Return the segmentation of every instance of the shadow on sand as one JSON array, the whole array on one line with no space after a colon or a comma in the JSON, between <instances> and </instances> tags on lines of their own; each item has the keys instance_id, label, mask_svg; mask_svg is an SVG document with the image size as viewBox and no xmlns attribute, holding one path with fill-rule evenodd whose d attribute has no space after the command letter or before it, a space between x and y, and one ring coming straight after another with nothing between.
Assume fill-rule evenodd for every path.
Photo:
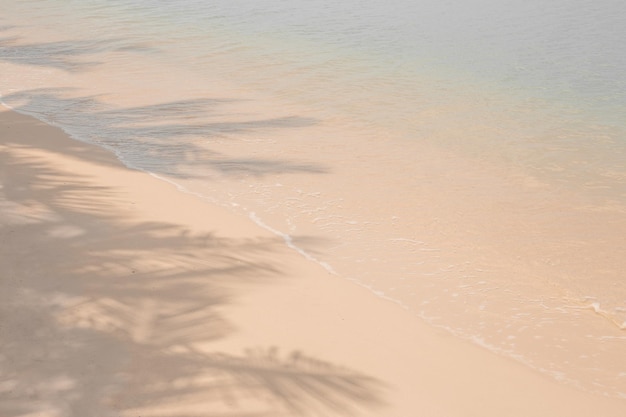
<instances>
[{"instance_id":1,"label":"shadow on sand","mask_svg":"<svg viewBox=\"0 0 626 417\"><path fill-rule=\"evenodd\" d=\"M231 176L261 176L283 173L326 173L327 168L314 163L276 159L266 159L243 156L234 158L221 155L210 148L210 140L218 138L227 138L277 129L291 129L314 125L318 120L298 116L230 121L224 121L224 114L219 114L220 106L240 100L230 99L195 99L133 107L117 108L107 104L97 96L84 96L74 88L43 88L23 91L1 96L3 101L25 113L60 126L79 139L102 146L116 153L128 166L168 176L193 176L193 166L200 166L220 175ZM11 36L13 26L0 26L0 32L6 32L6 36L0 38L0 61L26 66L53 68L72 73L87 71L101 65L102 53L125 52L132 54L158 54L159 50L127 39L120 38L72 40L41 43L26 43L18 36ZM179 162L184 161L184 168Z\"/></svg>"},{"instance_id":2,"label":"shadow on sand","mask_svg":"<svg viewBox=\"0 0 626 417\"><path fill-rule=\"evenodd\" d=\"M193 177L195 166L225 176L261 176L286 173L307 173L320 174L328 172L326 168L315 163L299 162L280 159L270 159L243 157L233 158L226 157L211 149L212 140L272 131L279 129L292 129L309 126L316 123L315 119L296 116L268 119L227 122L219 120L219 106L237 100L231 99L203 99L187 100L136 107L114 108L104 103L94 96L76 96L76 91L69 88L25 90L4 96L3 100L20 111L60 125L66 130L83 140L106 148L114 152L129 166L157 174L189 178Z\"/></svg>"},{"instance_id":3,"label":"shadow on sand","mask_svg":"<svg viewBox=\"0 0 626 417\"><path fill-rule=\"evenodd\" d=\"M102 146L114 152L129 166L162 175L191 177L193 169L183 172L187 167L200 166L225 176L261 176L280 173L324 173L327 169L314 163L247 157L228 158L208 148L206 142L217 137L278 129L303 127L317 123L314 119L296 116L269 119L228 122L211 117L220 105L234 101L230 99L209 99L187 100L136 107L117 108L107 105L96 96L81 96L79 92L71 88L45 88L18 92L2 96L4 102L50 123L61 125L68 132L82 140ZM128 39L112 37L105 39L77 39L52 42L29 43L13 33L17 27L6 24L0 26L0 30L4 35L0 40L0 61L26 66L52 68L71 73L89 71L102 64L103 54L119 52L134 54L159 54L159 49ZM185 160L185 168L176 162Z\"/></svg>"},{"instance_id":4,"label":"shadow on sand","mask_svg":"<svg viewBox=\"0 0 626 417\"><path fill-rule=\"evenodd\" d=\"M98 40L92 39L29 43L24 43L20 37L8 35L0 38L0 60L16 64L52 68L74 73L88 70L101 64L101 61L87 58L104 52L119 52L124 51L136 53L158 53L157 49L119 38L113 38ZM0 26L0 32L9 32L17 27L8 25Z\"/></svg>"},{"instance_id":5,"label":"shadow on sand","mask_svg":"<svg viewBox=\"0 0 626 417\"><path fill-rule=\"evenodd\" d=\"M204 416L352 415L359 409L381 405L381 383L372 378L301 352L282 352L278 346L252 347L239 356L206 349L235 330L220 308L234 301L245 289L288 278L270 259L282 241L275 239L227 239L208 234L201 235L174 224L135 221L110 209L125 199L117 191L53 168L42 158L16 158L13 152L34 147L46 152L59 153L53 142L16 143L7 129L8 117L19 117L13 129L32 122L28 117L11 115L0 112L0 263L0 415L10 417L43 413L73 417L134 415L151 408L150 415L175 417ZM229 158L210 150L205 141L230 135L303 127L317 123L312 119L295 117L227 122L217 119L217 107L233 100L212 99L188 100L129 108L112 108L95 96L81 96L78 91L62 88L23 91L2 97L19 110L62 125L70 133L116 152L127 164L159 174L190 176L183 168L199 164L225 176L260 176L284 173L324 173L327 169L314 164L275 159ZM8 35L0 39L0 61L79 72L98 66L98 54L117 50L152 54L158 51L120 39L82 40L28 44ZM111 160L91 151L90 147L76 141L61 152L94 163L111 166ZM11 26L3 26L0 31L10 33Z\"/></svg>"},{"instance_id":6,"label":"shadow on sand","mask_svg":"<svg viewBox=\"0 0 626 417\"><path fill-rule=\"evenodd\" d=\"M45 410L51 414L72 417L139 415L148 407L157 411L145 415L178 417L203 416L353 415L360 408L371 408L381 404L381 384L375 379L300 352L282 352L278 346L255 347L238 356L209 350L210 343L228 336L234 329L220 309L254 286L289 278L270 260L280 241L273 239L225 239L209 234L198 234L174 224L139 222L110 209L125 199L117 190L101 186L70 171L54 170L44 158L15 158L14 152L36 146L13 141L5 117L18 117L22 123L29 123L29 117L0 113L0 201L3 206L0 213L0 415L7 417L33 415ZM77 142L69 152L88 160L90 147Z\"/></svg>"}]
</instances>

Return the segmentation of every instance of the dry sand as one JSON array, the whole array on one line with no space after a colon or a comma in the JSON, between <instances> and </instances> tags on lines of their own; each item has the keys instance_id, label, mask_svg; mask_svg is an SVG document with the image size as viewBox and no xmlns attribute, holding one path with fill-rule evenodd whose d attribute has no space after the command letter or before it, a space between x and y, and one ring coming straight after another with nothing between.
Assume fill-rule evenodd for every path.
<instances>
[{"instance_id":1,"label":"dry sand","mask_svg":"<svg viewBox=\"0 0 626 417\"><path fill-rule=\"evenodd\" d=\"M72 140L59 129L10 111L0 113L0 417L105 416L329 416L623 416L626 403L570 388L512 361L433 329L406 311L352 283L337 277L288 248L280 239L249 221L205 202L147 174L126 169L107 151Z\"/></svg>"}]
</instances>

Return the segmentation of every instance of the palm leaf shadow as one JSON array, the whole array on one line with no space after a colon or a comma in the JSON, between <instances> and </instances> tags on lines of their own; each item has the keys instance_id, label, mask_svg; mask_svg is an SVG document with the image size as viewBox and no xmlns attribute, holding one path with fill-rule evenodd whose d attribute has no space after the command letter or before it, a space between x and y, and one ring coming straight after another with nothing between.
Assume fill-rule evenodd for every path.
<instances>
[{"instance_id":1,"label":"palm leaf shadow","mask_svg":"<svg viewBox=\"0 0 626 417\"><path fill-rule=\"evenodd\" d=\"M110 207L125 200L117 190L94 184L91 179L53 169L45 158L14 158L28 144L12 142L10 135L2 134L0 144L0 191L6 203L0 215L0 258L8 261L0 275L0 414L9 417L23 416L44 410L71 417L103 416L111 410L143 410L158 405L171 417L195 416L178 405L201 401L203 416L245 416L247 401L258 403L262 414L275 415L286 410L299 416L314 413L349 415L361 408L381 405L381 384L375 379L296 351L281 356L277 347L252 349L240 355L225 354L201 348L236 331L220 309L234 300L239 292L255 286L290 278L271 260L279 239L227 239L208 234L199 235L171 223L141 222L112 211ZM77 156L89 155L89 148L77 142L72 152Z\"/></svg>"},{"instance_id":2,"label":"palm leaf shadow","mask_svg":"<svg viewBox=\"0 0 626 417\"><path fill-rule=\"evenodd\" d=\"M71 73L86 71L100 65L101 61L86 58L105 52L118 51L128 51L136 53L156 53L158 49L138 43L134 43L124 39L112 37L107 39L86 39L29 43L24 43L19 36L5 36L0 39L0 60L15 64L59 69ZM0 31L10 31L14 26L7 25L0 28Z\"/></svg>"},{"instance_id":3,"label":"palm leaf shadow","mask_svg":"<svg viewBox=\"0 0 626 417\"><path fill-rule=\"evenodd\" d=\"M154 173L176 177L193 177L193 166L210 169L225 176L262 176L284 173L303 173L320 174L328 172L327 168L315 163L275 159L251 158L228 158L209 148L212 139L279 129L294 129L310 126L316 123L315 119L297 116L291 116L267 119L255 119L228 122L214 119L225 116L218 112L219 106L236 101L232 99L196 99L134 107L116 108L106 105L96 96L75 96L76 92L72 89L65 88L49 89L45 88L18 92L4 96L3 100L25 113L37 116L45 120L53 113L55 123L61 124L69 131L80 131L81 140L99 145L113 151L129 166Z\"/></svg>"}]
</instances>

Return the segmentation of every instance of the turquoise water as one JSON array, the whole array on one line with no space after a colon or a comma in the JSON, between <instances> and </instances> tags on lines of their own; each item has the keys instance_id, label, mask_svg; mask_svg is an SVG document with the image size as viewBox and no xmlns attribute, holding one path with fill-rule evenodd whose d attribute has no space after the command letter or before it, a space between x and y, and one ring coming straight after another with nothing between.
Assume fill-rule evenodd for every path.
<instances>
[{"instance_id":1,"label":"turquoise water","mask_svg":"<svg viewBox=\"0 0 626 417\"><path fill-rule=\"evenodd\" d=\"M108 147L129 166L149 172L207 200L230 208L282 236L287 244L339 276L355 281L434 324L573 385L615 396L626 397L626 365L622 354L626 341L626 284L623 279L626 226L626 59L621 43L626 37L626 6L617 1L405 1L138 1L0 1L0 92L6 104L63 128L75 138ZM535 353L548 347L550 355Z\"/></svg>"},{"instance_id":2,"label":"turquoise water","mask_svg":"<svg viewBox=\"0 0 626 417\"><path fill-rule=\"evenodd\" d=\"M297 58L298 64L318 70L337 56L358 59L372 72L398 71L407 75L445 78L458 77L463 84L469 82L506 89L508 93L545 97L577 105L592 113L603 114L621 123L626 99L626 58L620 45L626 35L623 3L616 1L559 1L547 3L538 1L512 1L418 2L397 0L389 3L374 1L349 2L313 1L243 1L181 2L137 1L109 2L107 8L112 13L128 13L132 24L138 23L140 30L162 31L161 24L170 25L171 35L189 44L184 47L216 47L206 40L222 35L242 37L231 41L240 48L265 58L270 51L279 52L285 60ZM73 7L79 7L85 2L74 2ZM264 51L253 49L262 44ZM265 49L271 43L275 50ZM143 19L136 23L133 18Z\"/></svg>"}]
</instances>

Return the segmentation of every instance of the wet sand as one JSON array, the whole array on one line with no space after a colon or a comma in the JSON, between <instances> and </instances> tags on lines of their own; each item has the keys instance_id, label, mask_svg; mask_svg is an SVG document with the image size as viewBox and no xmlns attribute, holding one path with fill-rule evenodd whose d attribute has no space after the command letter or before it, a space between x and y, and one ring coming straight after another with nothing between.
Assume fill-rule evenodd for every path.
<instances>
[{"instance_id":1,"label":"wet sand","mask_svg":"<svg viewBox=\"0 0 626 417\"><path fill-rule=\"evenodd\" d=\"M290 249L279 238L242 217L205 202L147 174L125 168L111 154L99 148L72 140L61 130L14 112L0 111L0 309L0 416L295 416L300 415L411 416L623 416L624 402L568 387L521 365L430 327L402 308L334 275Z\"/></svg>"}]
</instances>

